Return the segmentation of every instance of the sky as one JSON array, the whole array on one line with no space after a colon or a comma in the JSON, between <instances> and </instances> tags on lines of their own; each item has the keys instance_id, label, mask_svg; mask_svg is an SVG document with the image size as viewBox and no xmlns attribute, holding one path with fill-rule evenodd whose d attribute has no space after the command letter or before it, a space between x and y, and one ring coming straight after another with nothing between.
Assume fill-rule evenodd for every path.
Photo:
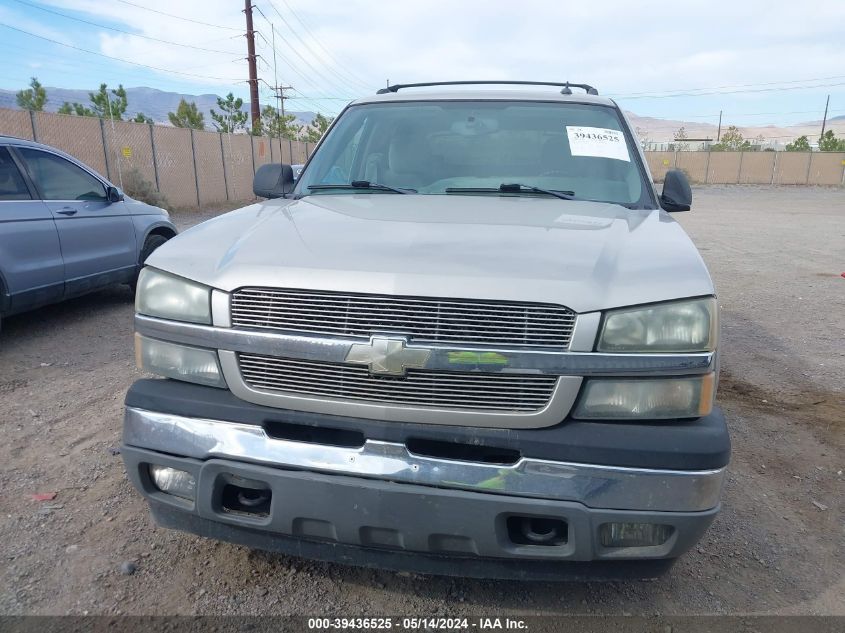
<instances>
[{"instance_id":1,"label":"sky","mask_svg":"<svg viewBox=\"0 0 845 633\"><path fill-rule=\"evenodd\" d=\"M286 108L335 114L352 98L371 93L387 83L466 79L507 79L586 82L618 100L623 108L643 116L716 123L721 109L725 125L784 125L822 119L826 96L830 95L830 116L845 115L845 1L817 0L802 2L742 0L683 0L679 2L492 0L253 0L262 104L273 102L272 84L292 86ZM0 88L21 89L36 75L44 86L95 89L100 84L149 87L191 94L232 92L248 100L244 2L235 0L0 0Z\"/></svg>"}]
</instances>

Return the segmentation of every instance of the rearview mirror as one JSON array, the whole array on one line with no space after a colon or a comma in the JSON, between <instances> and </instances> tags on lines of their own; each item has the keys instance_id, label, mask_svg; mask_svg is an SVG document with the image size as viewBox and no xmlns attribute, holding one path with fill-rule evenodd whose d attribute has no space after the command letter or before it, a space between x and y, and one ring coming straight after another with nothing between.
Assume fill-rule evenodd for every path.
<instances>
[{"instance_id":1,"label":"rearview mirror","mask_svg":"<svg viewBox=\"0 0 845 633\"><path fill-rule=\"evenodd\" d=\"M117 188L113 186L109 186L107 189L107 198L109 203L114 203L119 202L124 200L124 194Z\"/></svg>"},{"instance_id":2,"label":"rearview mirror","mask_svg":"<svg viewBox=\"0 0 845 633\"><path fill-rule=\"evenodd\" d=\"M690 211L692 200L692 194L689 182L685 174L679 170L668 170L664 179L663 192L660 198L660 203L663 209L669 212L684 211Z\"/></svg>"},{"instance_id":3,"label":"rearview mirror","mask_svg":"<svg viewBox=\"0 0 845 633\"><path fill-rule=\"evenodd\" d=\"M267 164L262 166L256 171L253 182L253 192L257 197L270 198L276 198L283 197L292 192L294 187L294 178L292 166L284 164Z\"/></svg>"}]
</instances>

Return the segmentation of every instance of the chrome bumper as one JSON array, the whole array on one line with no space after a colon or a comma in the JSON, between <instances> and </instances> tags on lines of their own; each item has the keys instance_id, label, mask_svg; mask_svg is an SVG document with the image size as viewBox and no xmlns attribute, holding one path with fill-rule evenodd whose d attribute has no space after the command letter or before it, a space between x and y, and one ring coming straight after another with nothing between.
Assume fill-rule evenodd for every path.
<instances>
[{"instance_id":1,"label":"chrome bumper","mask_svg":"<svg viewBox=\"0 0 845 633\"><path fill-rule=\"evenodd\" d=\"M123 439L126 445L196 459L222 458L278 467L454 489L543 499L579 502L590 508L625 510L692 512L709 510L718 506L726 469L690 471L645 469L540 460L523 457L512 466L449 460L414 455L402 443L368 440L359 448L338 447L270 438L261 426L159 413L138 408L126 407Z\"/></svg>"}]
</instances>

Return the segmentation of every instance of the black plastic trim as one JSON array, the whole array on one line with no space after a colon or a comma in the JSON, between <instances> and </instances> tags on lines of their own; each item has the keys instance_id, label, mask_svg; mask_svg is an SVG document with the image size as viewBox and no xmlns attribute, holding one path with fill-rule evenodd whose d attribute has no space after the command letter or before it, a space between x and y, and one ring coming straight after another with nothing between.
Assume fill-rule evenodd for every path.
<instances>
[{"instance_id":1,"label":"black plastic trim","mask_svg":"<svg viewBox=\"0 0 845 633\"><path fill-rule=\"evenodd\" d=\"M537 429L507 429L417 424L373 420L278 409L249 403L236 397L230 391L166 379L140 379L130 387L125 400L127 406L176 415L221 420L262 426L274 421L299 425L360 432L368 439L405 443L410 438L459 443L518 451L523 457L626 467L683 470L707 470L727 466L730 456L730 440L723 413L717 408L709 415L696 420L674 421L612 422L566 420L555 426Z\"/></svg>"}]
</instances>

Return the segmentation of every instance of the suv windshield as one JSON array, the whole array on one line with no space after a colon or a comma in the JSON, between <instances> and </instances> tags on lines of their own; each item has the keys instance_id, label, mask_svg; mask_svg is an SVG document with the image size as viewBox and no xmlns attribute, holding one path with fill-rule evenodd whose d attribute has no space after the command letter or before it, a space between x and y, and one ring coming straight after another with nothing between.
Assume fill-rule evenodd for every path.
<instances>
[{"instance_id":1,"label":"suv windshield","mask_svg":"<svg viewBox=\"0 0 845 633\"><path fill-rule=\"evenodd\" d=\"M639 162L639 157L614 107L569 103L493 101L420 101L416 102L352 105L332 128L297 183L296 195L379 195L401 193L469 195L546 195L560 191L577 199L605 201L633 207L653 207Z\"/></svg>"}]
</instances>

